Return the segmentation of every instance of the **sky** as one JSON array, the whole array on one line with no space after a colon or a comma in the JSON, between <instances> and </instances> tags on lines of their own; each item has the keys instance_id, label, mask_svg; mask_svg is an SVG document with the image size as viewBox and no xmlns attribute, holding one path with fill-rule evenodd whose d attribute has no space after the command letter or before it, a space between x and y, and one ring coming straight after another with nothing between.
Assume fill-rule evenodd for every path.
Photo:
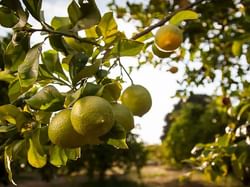
<instances>
[{"instance_id":1,"label":"sky","mask_svg":"<svg viewBox=\"0 0 250 187\"><path fill-rule=\"evenodd\" d=\"M174 74L158 68L154 68L150 65L145 65L137 71L133 71L131 75L134 83L142 85L150 91L152 98L152 107L149 112L142 117L135 117L135 121L136 127L132 132L139 135L139 137L144 143L149 144L157 144L161 143L160 138L163 132L163 128L166 124L164 120L166 114L172 111L173 107L179 100L171 97L175 94L176 89L178 89L178 85L177 83L178 77L182 75L180 73ZM67 7L71 0L43 0L43 4L42 8L45 13L45 17L47 21L50 21L53 16L67 16ZM135 30L131 24L118 20L118 26L119 30L124 31L128 37L132 34ZM102 14L108 11L106 4L110 1L96 0L97 5L100 10ZM136 62L134 58L123 58L122 62L125 67L132 64ZM33 42L37 43L39 39L42 40L38 33L31 37ZM32 27L40 27L39 23L38 23L31 19ZM123 89L130 85L129 78L125 79L126 83L123 84ZM119 3L123 4L127 1L123 0L120 0ZM0 35L3 35L3 32L0 32Z\"/></svg>"}]
</instances>

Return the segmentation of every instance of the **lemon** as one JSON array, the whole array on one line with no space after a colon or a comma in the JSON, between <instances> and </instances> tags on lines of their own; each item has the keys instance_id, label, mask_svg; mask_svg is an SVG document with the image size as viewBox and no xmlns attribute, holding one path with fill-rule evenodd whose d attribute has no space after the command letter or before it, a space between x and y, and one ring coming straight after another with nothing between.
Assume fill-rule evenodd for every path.
<instances>
[{"instance_id":1,"label":"lemon","mask_svg":"<svg viewBox=\"0 0 250 187\"><path fill-rule=\"evenodd\" d=\"M152 101L151 96L148 90L144 87L140 85L131 85L125 89L121 96L121 100L122 104L126 106L131 112L132 110L133 115L140 116L140 117L142 116L149 111L152 105Z\"/></svg>"},{"instance_id":2,"label":"lemon","mask_svg":"<svg viewBox=\"0 0 250 187\"><path fill-rule=\"evenodd\" d=\"M85 144L97 144L101 143L96 139L97 140L91 140L91 137L83 136L79 134L73 129L72 124L70 119L71 111L70 109L64 109L56 114L52 119L48 127L48 136L51 142L62 147L67 148L74 148L79 147Z\"/></svg>"},{"instance_id":3,"label":"lemon","mask_svg":"<svg viewBox=\"0 0 250 187\"><path fill-rule=\"evenodd\" d=\"M79 134L84 135L90 135L93 137L98 137L103 135L107 133L112 127L114 123L114 117L111 104L108 101L101 97L97 96L88 96L81 98L73 105L71 115L71 119L73 127Z\"/></svg>"},{"instance_id":4,"label":"lemon","mask_svg":"<svg viewBox=\"0 0 250 187\"><path fill-rule=\"evenodd\" d=\"M134 120L132 112L125 106L123 104L115 103L111 105L113 106L112 107L114 115L115 120L121 125L123 126L126 131L127 132L128 132L134 128Z\"/></svg>"},{"instance_id":5,"label":"lemon","mask_svg":"<svg viewBox=\"0 0 250 187\"><path fill-rule=\"evenodd\" d=\"M177 26L172 24L168 24L168 25L161 26L157 31L155 35L155 42L156 46L162 50L168 51L172 51L178 48L181 44L183 40L183 33L181 29Z\"/></svg>"}]
</instances>

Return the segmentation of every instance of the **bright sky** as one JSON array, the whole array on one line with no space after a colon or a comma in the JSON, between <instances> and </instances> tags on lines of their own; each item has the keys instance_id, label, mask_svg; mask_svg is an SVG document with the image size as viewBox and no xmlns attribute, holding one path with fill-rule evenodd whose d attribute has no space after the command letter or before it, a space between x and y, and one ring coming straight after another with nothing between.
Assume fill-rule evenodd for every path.
<instances>
[{"instance_id":1,"label":"bright sky","mask_svg":"<svg viewBox=\"0 0 250 187\"><path fill-rule=\"evenodd\" d=\"M163 126L166 125L164 121L165 115L173 109L173 105L179 100L171 98L174 94L178 86L176 80L180 74L172 74L168 72L154 68L150 65L145 65L138 71L134 71L131 76L135 84L140 84L147 88L151 94L153 103L151 110L146 114L142 117L135 117L136 128L132 131L137 134L138 134L141 140L148 144L157 144L161 142L160 137L163 131ZM45 17L47 21L50 21L53 16L67 16L67 6L72 1L68 0L43 0L43 9L45 13ZM131 24L118 21L119 29L125 32L130 37L133 31L133 27ZM109 11L104 5L110 1L96 0L97 5L102 13ZM137 63L131 58L127 58L122 61L125 64L130 64ZM39 35L35 35L32 39L35 42L41 38ZM40 25L32 21L34 28ZM128 83L123 84L123 88L129 85L129 80L127 79ZM122 0L118 3L125 3L125 0ZM0 35L2 35L1 31Z\"/></svg>"}]
</instances>

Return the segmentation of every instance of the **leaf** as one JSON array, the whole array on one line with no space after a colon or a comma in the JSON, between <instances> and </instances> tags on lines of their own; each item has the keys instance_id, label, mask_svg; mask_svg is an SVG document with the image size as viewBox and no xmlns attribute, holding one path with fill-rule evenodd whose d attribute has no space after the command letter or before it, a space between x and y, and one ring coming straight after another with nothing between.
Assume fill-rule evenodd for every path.
<instances>
[{"instance_id":1,"label":"leaf","mask_svg":"<svg viewBox=\"0 0 250 187\"><path fill-rule=\"evenodd\" d=\"M17 129L20 131L23 126L27 121L27 119L23 112L21 112L16 106L9 104L4 105L0 106L0 120L4 121L5 120L14 125L16 125Z\"/></svg>"},{"instance_id":2,"label":"leaf","mask_svg":"<svg viewBox=\"0 0 250 187\"><path fill-rule=\"evenodd\" d=\"M63 35L55 34L50 34L49 36L49 40L51 47L57 51L63 52L66 56L68 54L67 47L65 42L62 36Z\"/></svg>"},{"instance_id":3,"label":"leaf","mask_svg":"<svg viewBox=\"0 0 250 187\"><path fill-rule=\"evenodd\" d=\"M86 64L87 64L88 60L88 57L83 53L76 53L78 54L74 54L71 58L69 62L69 71L70 77L72 81L73 85L74 85L79 81L75 78L79 73L80 71L84 69Z\"/></svg>"},{"instance_id":4,"label":"leaf","mask_svg":"<svg viewBox=\"0 0 250 187\"><path fill-rule=\"evenodd\" d=\"M64 37L65 42L73 49L78 52L83 52L88 56L90 57L92 55L93 51L93 45L91 44L89 44L85 42L80 42L80 41L75 39L71 37Z\"/></svg>"},{"instance_id":5,"label":"leaf","mask_svg":"<svg viewBox=\"0 0 250 187\"><path fill-rule=\"evenodd\" d=\"M140 42L132 40L124 39L123 39L119 41L120 42L116 44L113 49L112 49L110 54L114 56L135 56L139 54L142 50L144 46L144 44Z\"/></svg>"},{"instance_id":6,"label":"leaf","mask_svg":"<svg viewBox=\"0 0 250 187\"><path fill-rule=\"evenodd\" d=\"M234 56L240 56L242 52L242 45L243 45L242 41L233 41L233 42L231 50Z\"/></svg>"},{"instance_id":7,"label":"leaf","mask_svg":"<svg viewBox=\"0 0 250 187\"><path fill-rule=\"evenodd\" d=\"M8 90L8 96L9 98L11 103L12 103L17 100L20 96L28 90L29 90L30 87L22 88L20 84L20 82L18 78L16 78L16 79L12 81L9 85Z\"/></svg>"},{"instance_id":8,"label":"leaf","mask_svg":"<svg viewBox=\"0 0 250 187\"><path fill-rule=\"evenodd\" d=\"M235 154L232 154L231 159L231 161L233 172L235 175L237 177L242 180L243 178L243 165L241 164L244 164L240 162L237 158Z\"/></svg>"},{"instance_id":9,"label":"leaf","mask_svg":"<svg viewBox=\"0 0 250 187\"><path fill-rule=\"evenodd\" d=\"M237 115L237 120L240 120L242 115L247 111L248 108L249 110L250 106L250 103L248 103L244 105L240 108L240 110Z\"/></svg>"},{"instance_id":10,"label":"leaf","mask_svg":"<svg viewBox=\"0 0 250 187\"><path fill-rule=\"evenodd\" d=\"M26 33L20 32L16 33L14 33L14 34L11 41L8 45L5 51L4 56L5 62L4 60L5 65L5 69L8 70L15 72L16 72L19 66L23 61L30 47L29 44L30 40L30 36Z\"/></svg>"},{"instance_id":11,"label":"leaf","mask_svg":"<svg viewBox=\"0 0 250 187\"><path fill-rule=\"evenodd\" d=\"M126 142L126 139L114 139L110 138L107 142L107 144L111 145L118 149L128 149L128 146Z\"/></svg>"},{"instance_id":12,"label":"leaf","mask_svg":"<svg viewBox=\"0 0 250 187\"><path fill-rule=\"evenodd\" d=\"M185 20L189 20L198 19L199 17L198 13L195 12L191 10L182 10L184 11L180 11L173 16L169 21L171 24L177 25L181 23L181 22Z\"/></svg>"},{"instance_id":13,"label":"leaf","mask_svg":"<svg viewBox=\"0 0 250 187\"><path fill-rule=\"evenodd\" d=\"M94 76L95 72L96 73L100 66L101 62L102 61L96 61L95 63L89 66L87 66L78 73L75 77L75 81L77 82L85 78L91 77Z\"/></svg>"},{"instance_id":14,"label":"leaf","mask_svg":"<svg viewBox=\"0 0 250 187\"><path fill-rule=\"evenodd\" d=\"M72 27L69 17L58 17L56 16L52 18L51 25L55 30L66 30L71 28Z\"/></svg>"},{"instance_id":15,"label":"leaf","mask_svg":"<svg viewBox=\"0 0 250 187\"><path fill-rule=\"evenodd\" d=\"M68 159L72 160L76 160L80 158L81 156L81 148L79 147L80 148L70 149L65 149L65 152L68 158Z\"/></svg>"},{"instance_id":16,"label":"leaf","mask_svg":"<svg viewBox=\"0 0 250 187\"><path fill-rule=\"evenodd\" d=\"M4 152L4 159L5 169L8 174L8 178L11 183L16 186L17 185L14 181L12 177L13 177L11 167L11 163L13 158L12 151L12 145L9 145L5 147Z\"/></svg>"},{"instance_id":17,"label":"leaf","mask_svg":"<svg viewBox=\"0 0 250 187\"><path fill-rule=\"evenodd\" d=\"M74 26L77 22L77 21L81 19L82 15L80 8L76 2L74 1L76 0L74 0L69 4L68 8L68 12L69 18L73 25L74 23Z\"/></svg>"},{"instance_id":18,"label":"leaf","mask_svg":"<svg viewBox=\"0 0 250 187\"><path fill-rule=\"evenodd\" d=\"M38 43L40 44L37 44L29 50L25 58L23 63L18 67L18 75L21 87L29 87L33 85L36 81L38 76L39 58L41 51L41 49L42 43Z\"/></svg>"},{"instance_id":19,"label":"leaf","mask_svg":"<svg viewBox=\"0 0 250 187\"><path fill-rule=\"evenodd\" d=\"M118 30L117 29L117 25L112 12L107 12L109 13L105 13L101 19L101 20L97 27L97 31L99 31L103 37L104 42L107 44L112 43L117 37Z\"/></svg>"},{"instance_id":20,"label":"leaf","mask_svg":"<svg viewBox=\"0 0 250 187\"><path fill-rule=\"evenodd\" d=\"M35 115L36 120L42 124L49 124L51 115L53 114L50 112L43 111L39 110Z\"/></svg>"},{"instance_id":21,"label":"leaf","mask_svg":"<svg viewBox=\"0 0 250 187\"><path fill-rule=\"evenodd\" d=\"M11 74L6 71L0 71L0 81L4 81L9 83L15 79L15 77Z\"/></svg>"},{"instance_id":22,"label":"leaf","mask_svg":"<svg viewBox=\"0 0 250 187\"><path fill-rule=\"evenodd\" d=\"M97 95L106 99L109 101L117 101L120 96L122 88L120 84L119 83L119 82L114 81L114 82L106 84L103 86L101 88L96 95Z\"/></svg>"},{"instance_id":23,"label":"leaf","mask_svg":"<svg viewBox=\"0 0 250 187\"><path fill-rule=\"evenodd\" d=\"M52 111L56 111L62 109L63 109L64 100L64 96L62 96L58 90L53 86L52 85L48 85L41 90L29 99L26 99L25 102L33 108L35 109L47 111L52 112Z\"/></svg>"},{"instance_id":24,"label":"leaf","mask_svg":"<svg viewBox=\"0 0 250 187\"><path fill-rule=\"evenodd\" d=\"M41 12L40 14L41 10L42 0L23 0L23 2L28 10L34 18L35 18L39 21L41 21Z\"/></svg>"},{"instance_id":25,"label":"leaf","mask_svg":"<svg viewBox=\"0 0 250 187\"><path fill-rule=\"evenodd\" d=\"M58 52L54 50L49 50L45 52L42 55L42 61L43 63L46 67L49 72L57 74L57 75L65 80L69 80L68 79L63 70L61 65Z\"/></svg>"},{"instance_id":26,"label":"leaf","mask_svg":"<svg viewBox=\"0 0 250 187\"><path fill-rule=\"evenodd\" d=\"M40 154L37 149L36 146L32 140L33 139L29 139L30 146L28 150L28 154L27 155L29 164L34 167L37 168L41 168L45 166L47 162L47 156L45 154L43 155Z\"/></svg>"},{"instance_id":27,"label":"leaf","mask_svg":"<svg viewBox=\"0 0 250 187\"><path fill-rule=\"evenodd\" d=\"M220 147L225 147L229 145L230 141L230 135L228 134L224 134L224 135L217 138L216 141L217 145L222 146Z\"/></svg>"},{"instance_id":28,"label":"leaf","mask_svg":"<svg viewBox=\"0 0 250 187\"><path fill-rule=\"evenodd\" d=\"M6 7L0 7L0 25L1 25L5 27L10 28L17 24L19 20L19 19L14 13L12 10Z\"/></svg>"},{"instance_id":29,"label":"leaf","mask_svg":"<svg viewBox=\"0 0 250 187\"><path fill-rule=\"evenodd\" d=\"M100 88L100 86L92 83L86 83L86 85L80 88L75 92L71 93L68 93L65 99L64 107L66 108L71 106L81 97L92 95L95 95Z\"/></svg>"},{"instance_id":30,"label":"leaf","mask_svg":"<svg viewBox=\"0 0 250 187\"><path fill-rule=\"evenodd\" d=\"M50 158L49 162L53 165L57 167L64 166L65 166L68 160L68 158L66 154L64 149L56 145L51 145L50 148Z\"/></svg>"},{"instance_id":31,"label":"leaf","mask_svg":"<svg viewBox=\"0 0 250 187\"><path fill-rule=\"evenodd\" d=\"M96 5L95 0L90 0L86 1L82 0L79 1L79 5L73 0L71 4L69 5L68 10L69 17L71 21L74 26L74 30L76 31L89 28L93 26L98 24L101 18L101 14L100 14L99 10Z\"/></svg>"}]
</instances>

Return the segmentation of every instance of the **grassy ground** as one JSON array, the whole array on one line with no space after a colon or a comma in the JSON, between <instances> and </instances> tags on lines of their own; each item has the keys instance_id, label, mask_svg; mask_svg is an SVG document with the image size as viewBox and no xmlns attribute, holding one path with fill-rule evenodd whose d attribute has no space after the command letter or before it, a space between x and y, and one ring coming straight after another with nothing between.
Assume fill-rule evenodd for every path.
<instances>
[{"instance_id":1,"label":"grassy ground","mask_svg":"<svg viewBox=\"0 0 250 187\"><path fill-rule=\"evenodd\" d=\"M186 177L187 171L183 170L176 170L168 168L161 166L147 166L142 169L142 173L141 178L134 172L133 172L126 176L117 173L114 175L109 174L107 179L104 181L88 181L85 176L78 175L74 176L60 177L56 178L49 182L42 181L42 180L34 176L33 177L29 176L24 177L17 180L18 187L225 187L242 187L237 181L230 179L225 180L220 182L220 184L210 183L200 174L195 174L189 179ZM10 184L8 187L12 187Z\"/></svg>"}]
</instances>

